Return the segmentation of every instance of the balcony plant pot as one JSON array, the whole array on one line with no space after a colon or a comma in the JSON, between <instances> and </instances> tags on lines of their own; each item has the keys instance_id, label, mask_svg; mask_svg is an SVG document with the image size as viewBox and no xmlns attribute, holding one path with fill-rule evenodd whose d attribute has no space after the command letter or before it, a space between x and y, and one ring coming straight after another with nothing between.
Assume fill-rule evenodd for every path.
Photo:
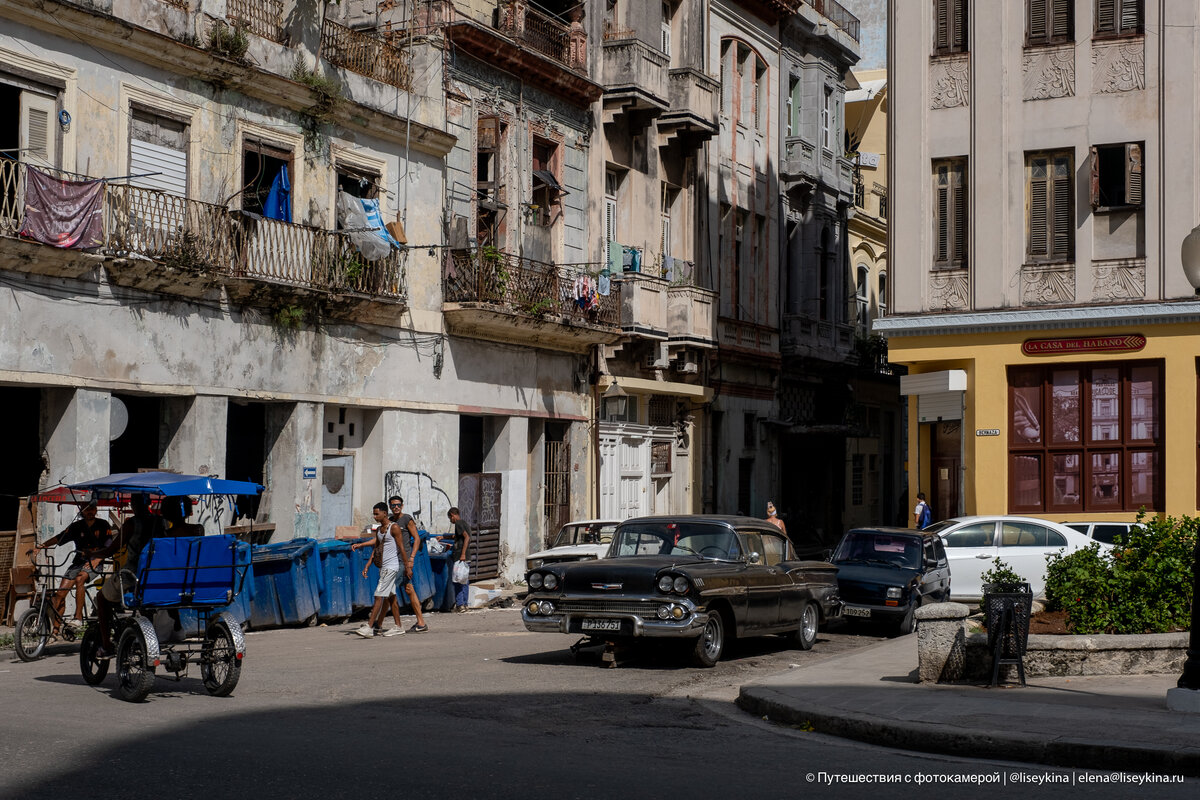
<instances>
[{"instance_id":1,"label":"balcony plant pot","mask_svg":"<svg viewBox=\"0 0 1200 800\"><path fill-rule=\"evenodd\" d=\"M1003 637L1000 658L1017 658L1023 656L1027 647L1033 596L1030 585L1026 582L1016 583L988 583L983 586L983 608L988 637L988 649L994 653L997 637ZM1010 612L1014 623L1011 629L1005 631L1003 623L1006 612Z\"/></svg>"}]
</instances>

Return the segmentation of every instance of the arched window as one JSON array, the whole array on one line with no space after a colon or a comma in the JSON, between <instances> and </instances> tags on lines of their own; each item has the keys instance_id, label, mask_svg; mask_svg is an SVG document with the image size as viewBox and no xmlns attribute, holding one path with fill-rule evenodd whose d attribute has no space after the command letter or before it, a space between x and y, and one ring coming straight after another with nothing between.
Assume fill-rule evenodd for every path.
<instances>
[{"instance_id":1,"label":"arched window","mask_svg":"<svg viewBox=\"0 0 1200 800\"><path fill-rule=\"evenodd\" d=\"M748 45L738 39L726 38L721 42L721 113L730 117L737 125L760 131L765 131L769 114L767 68L766 62Z\"/></svg>"},{"instance_id":2,"label":"arched window","mask_svg":"<svg viewBox=\"0 0 1200 800\"><path fill-rule=\"evenodd\" d=\"M879 317L885 314L887 306L887 298L886 294L887 284L887 273L881 271L878 277L878 289L877 304L879 311Z\"/></svg>"},{"instance_id":3,"label":"arched window","mask_svg":"<svg viewBox=\"0 0 1200 800\"><path fill-rule=\"evenodd\" d=\"M857 323L860 329L865 332L869 324L869 268L864 264L860 263L857 267L856 293Z\"/></svg>"}]
</instances>

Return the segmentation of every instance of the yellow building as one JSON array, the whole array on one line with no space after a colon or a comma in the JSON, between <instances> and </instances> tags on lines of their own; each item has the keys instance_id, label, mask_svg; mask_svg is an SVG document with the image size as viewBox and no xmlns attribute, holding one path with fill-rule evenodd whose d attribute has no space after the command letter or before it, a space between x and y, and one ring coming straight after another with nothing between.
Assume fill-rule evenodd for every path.
<instances>
[{"instance_id":1,"label":"yellow building","mask_svg":"<svg viewBox=\"0 0 1200 800\"><path fill-rule=\"evenodd\" d=\"M944 17L889 8L889 185L891 189L889 315L874 325L888 339L890 360L910 368L901 385L908 402L910 509L919 490L927 493L937 519L962 514L1021 513L1057 520L1132 520L1141 508L1175 515L1196 513L1198 505L1197 355L1200 351L1200 304L1181 264L1180 245L1197 221L1195 134L1200 113L1192 74L1200 19L1194 6L1138 4L1117 21L1073 14L1079 4L1053 3L1067 22L1029 17L1026 4L972 4L970 17L953 14L962 4L937 5Z\"/></svg>"}]
</instances>

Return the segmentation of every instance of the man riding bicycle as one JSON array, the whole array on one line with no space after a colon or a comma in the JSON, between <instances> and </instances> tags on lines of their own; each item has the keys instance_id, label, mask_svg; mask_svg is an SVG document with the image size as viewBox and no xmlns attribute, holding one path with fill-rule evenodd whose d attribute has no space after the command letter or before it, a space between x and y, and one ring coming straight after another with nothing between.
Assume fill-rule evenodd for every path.
<instances>
[{"instance_id":1,"label":"man riding bicycle","mask_svg":"<svg viewBox=\"0 0 1200 800\"><path fill-rule=\"evenodd\" d=\"M36 546L37 550L45 550L56 546L73 542L75 546L73 558L52 600L55 610L53 636L60 636L66 597L74 584L75 589L75 606L73 622L77 628L81 624L86 583L97 574L104 557L103 551L111 544L112 530L107 522L97 518L97 505L94 501L80 509L81 519L77 519L57 535Z\"/></svg>"}]
</instances>

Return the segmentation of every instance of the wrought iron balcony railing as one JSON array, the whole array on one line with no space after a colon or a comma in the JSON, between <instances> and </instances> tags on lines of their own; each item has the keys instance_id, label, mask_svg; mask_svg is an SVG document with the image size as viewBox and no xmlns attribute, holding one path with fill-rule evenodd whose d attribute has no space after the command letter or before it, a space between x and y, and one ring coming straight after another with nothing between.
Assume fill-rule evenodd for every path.
<instances>
[{"instance_id":1,"label":"wrought iron balcony railing","mask_svg":"<svg viewBox=\"0 0 1200 800\"><path fill-rule=\"evenodd\" d=\"M835 0L804 0L820 14L828 19L836 26L857 42L860 41L860 20L843 6Z\"/></svg>"},{"instance_id":2,"label":"wrought iron balcony railing","mask_svg":"<svg viewBox=\"0 0 1200 800\"><path fill-rule=\"evenodd\" d=\"M321 56L331 63L362 75L408 91L412 90L411 54L379 36L351 29L327 18L322 25Z\"/></svg>"},{"instance_id":3,"label":"wrought iron balcony railing","mask_svg":"<svg viewBox=\"0 0 1200 800\"><path fill-rule=\"evenodd\" d=\"M586 292L580 292L580 280L586 278L587 273L572 265L557 265L520 257L487 247L474 250L457 250L452 252L453 272L445 278L444 295L445 302L484 303L502 307L510 313L532 317L557 319L567 324L583 324L619 329L621 305L619 282L613 280L609 295L594 297L594 304L588 301Z\"/></svg>"},{"instance_id":4,"label":"wrought iron balcony railing","mask_svg":"<svg viewBox=\"0 0 1200 800\"><path fill-rule=\"evenodd\" d=\"M228 0L227 19L232 23L240 23L251 33L263 38L282 43L287 38L283 15L284 7L284 0Z\"/></svg>"}]
</instances>

